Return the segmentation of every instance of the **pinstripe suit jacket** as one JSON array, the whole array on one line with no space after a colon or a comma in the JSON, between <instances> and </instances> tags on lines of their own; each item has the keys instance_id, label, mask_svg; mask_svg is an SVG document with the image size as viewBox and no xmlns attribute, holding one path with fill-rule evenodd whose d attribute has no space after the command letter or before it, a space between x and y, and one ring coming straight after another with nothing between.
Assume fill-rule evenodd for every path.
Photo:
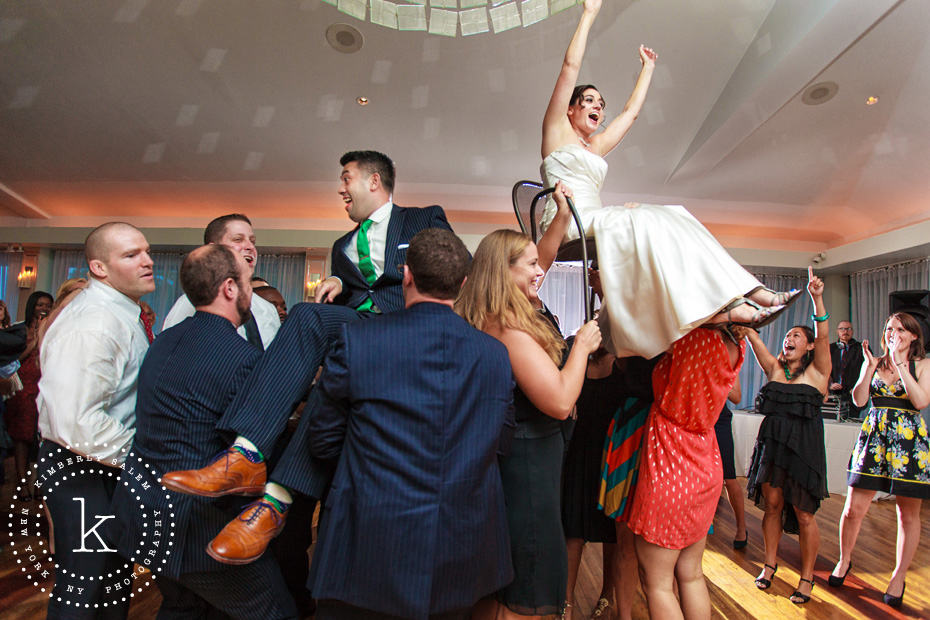
<instances>
[{"instance_id":1,"label":"pinstripe suit jacket","mask_svg":"<svg viewBox=\"0 0 930 620\"><path fill-rule=\"evenodd\" d=\"M404 262L404 251L398 251L398 245L408 243L415 234L427 228L439 228L451 230L442 208L436 205L422 208L401 207L393 204L387 231L383 273L370 287L356 264L351 261L345 253L345 246L358 229L358 225L350 232L336 240L332 249L332 275L341 278L343 285L343 291L333 302L356 309L370 294L375 305L386 313L402 309L404 305L401 283L403 274L398 265Z\"/></svg>"},{"instance_id":2,"label":"pinstripe suit jacket","mask_svg":"<svg viewBox=\"0 0 930 620\"><path fill-rule=\"evenodd\" d=\"M421 302L406 310L392 313L377 320L346 325L326 363L320 383L323 404L310 423L310 450L318 458L340 458L327 500L311 570L310 589L318 599L332 598L374 611L413 619L471 606L482 597L509 583L512 578L509 540L497 454L502 434L512 428L512 374L506 349L499 341L474 329L445 305Z\"/></svg>"},{"instance_id":3,"label":"pinstripe suit jacket","mask_svg":"<svg viewBox=\"0 0 930 620\"><path fill-rule=\"evenodd\" d=\"M260 357L262 352L239 336L234 326L225 318L202 311L162 332L151 345L139 372L135 435L133 449L147 465L156 470L159 476L168 471L200 468L228 446L228 440L217 433L216 423ZM170 492L175 526L171 552L162 568L162 572L176 578L182 573L221 570L226 567L210 558L205 551L206 544L239 512L246 500L239 498L210 499ZM118 485L113 501L113 509L117 519L117 545L121 554L130 558L146 528L134 498L130 498L124 485ZM147 506L167 508L166 490L153 484L148 490L139 489Z\"/></svg>"}]
</instances>

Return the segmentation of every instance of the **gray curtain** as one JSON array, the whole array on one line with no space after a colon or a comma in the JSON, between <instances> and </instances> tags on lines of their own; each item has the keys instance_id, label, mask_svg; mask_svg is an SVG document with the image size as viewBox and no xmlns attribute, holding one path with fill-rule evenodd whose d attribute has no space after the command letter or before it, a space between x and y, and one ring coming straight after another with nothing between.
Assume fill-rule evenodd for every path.
<instances>
[{"instance_id":1,"label":"gray curtain","mask_svg":"<svg viewBox=\"0 0 930 620\"><path fill-rule=\"evenodd\" d=\"M884 323L889 314L889 293L901 290L930 289L930 257L918 260L910 261L862 271L854 273L850 276L850 284L852 303L851 317L857 340L869 339L873 352L879 352Z\"/></svg>"}]
</instances>

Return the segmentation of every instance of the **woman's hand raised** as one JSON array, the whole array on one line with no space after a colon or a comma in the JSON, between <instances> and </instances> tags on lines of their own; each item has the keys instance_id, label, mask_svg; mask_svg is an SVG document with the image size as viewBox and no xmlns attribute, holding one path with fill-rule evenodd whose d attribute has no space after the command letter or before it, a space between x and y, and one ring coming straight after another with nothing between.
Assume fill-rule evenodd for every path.
<instances>
[{"instance_id":1,"label":"woman's hand raised","mask_svg":"<svg viewBox=\"0 0 930 620\"><path fill-rule=\"evenodd\" d=\"M812 266L808 267L809 282L807 288L812 297L817 297L822 296L824 289L824 282L818 277L814 275Z\"/></svg>"},{"instance_id":2,"label":"woman's hand raised","mask_svg":"<svg viewBox=\"0 0 930 620\"><path fill-rule=\"evenodd\" d=\"M640 45L639 50L640 59L644 66L650 66L654 67L657 59L657 55L655 51L651 48L647 47L643 45Z\"/></svg>"},{"instance_id":3,"label":"woman's hand raised","mask_svg":"<svg viewBox=\"0 0 930 620\"><path fill-rule=\"evenodd\" d=\"M602 0L585 0L584 5L584 12L594 14L596 15L599 11L602 4Z\"/></svg>"}]
</instances>

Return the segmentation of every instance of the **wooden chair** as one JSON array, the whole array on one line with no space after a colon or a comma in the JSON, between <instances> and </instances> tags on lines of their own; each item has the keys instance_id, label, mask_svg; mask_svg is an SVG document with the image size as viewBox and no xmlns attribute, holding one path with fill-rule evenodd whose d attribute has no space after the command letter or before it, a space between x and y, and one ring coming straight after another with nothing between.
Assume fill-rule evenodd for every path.
<instances>
[{"instance_id":1,"label":"wooden chair","mask_svg":"<svg viewBox=\"0 0 930 620\"><path fill-rule=\"evenodd\" d=\"M544 200L555 188L545 188L538 182L527 180L520 180L514 186L512 192L512 200L515 213L522 232L530 237L535 244L540 238L539 223L543 210ZM582 274L582 295L585 302L585 322L592 320L594 305L593 293L590 288L587 268L591 265L590 260L596 259L596 246L593 238L586 238L583 224L571 198L567 198L567 202L575 225L579 233L579 238L560 245L555 261L581 261L583 265Z\"/></svg>"}]
</instances>

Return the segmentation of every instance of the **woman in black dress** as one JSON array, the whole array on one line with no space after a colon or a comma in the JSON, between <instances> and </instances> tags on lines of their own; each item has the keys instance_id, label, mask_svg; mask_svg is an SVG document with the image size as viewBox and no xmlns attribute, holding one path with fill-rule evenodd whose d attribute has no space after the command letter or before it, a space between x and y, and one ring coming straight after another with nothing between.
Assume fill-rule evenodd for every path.
<instances>
[{"instance_id":1,"label":"woman in black dress","mask_svg":"<svg viewBox=\"0 0 930 620\"><path fill-rule=\"evenodd\" d=\"M777 553L782 531L799 532L801 551L800 581L790 600L797 605L809 602L813 586L813 571L819 545L819 531L814 516L822 499L828 497L823 424L820 412L823 397L827 390L831 368L828 317L823 300L824 283L809 269L808 290L813 302L815 331L805 326L793 326L785 336L781 352L777 358L767 350L757 332L744 328L757 360L769 380L760 391L760 412L766 416L760 426L748 476L747 493L758 505L764 500L763 534L765 546L764 567L755 582L759 589L768 589L778 566Z\"/></svg>"},{"instance_id":2,"label":"woman in black dress","mask_svg":"<svg viewBox=\"0 0 930 620\"><path fill-rule=\"evenodd\" d=\"M726 403L714 427L723 467L724 487L726 491L728 500L733 510L736 522L736 531L733 543L733 548L738 550L746 548L748 541L745 519L744 501L742 491L739 484L736 480L736 473L734 447L732 428L732 413ZM728 400L736 405L741 399L741 387L739 377L728 394Z\"/></svg>"},{"instance_id":3,"label":"woman in black dress","mask_svg":"<svg viewBox=\"0 0 930 620\"><path fill-rule=\"evenodd\" d=\"M481 602L473 617L498 617L539 616L559 613L563 609L566 587L566 554L560 515L560 485L564 442L560 424L572 411L582 387L588 355L598 348L601 339L597 324L593 320L578 330L571 352L561 369L564 342L555 327L534 309L532 303L537 296L537 282L542 275L536 246L525 235L509 230L498 230L485 237L476 251L469 276L456 303L456 311L474 326L499 339L507 347L517 387L513 395L517 425L509 454L501 459L501 464L514 568L514 581L497 594L497 602Z\"/></svg>"}]
</instances>

